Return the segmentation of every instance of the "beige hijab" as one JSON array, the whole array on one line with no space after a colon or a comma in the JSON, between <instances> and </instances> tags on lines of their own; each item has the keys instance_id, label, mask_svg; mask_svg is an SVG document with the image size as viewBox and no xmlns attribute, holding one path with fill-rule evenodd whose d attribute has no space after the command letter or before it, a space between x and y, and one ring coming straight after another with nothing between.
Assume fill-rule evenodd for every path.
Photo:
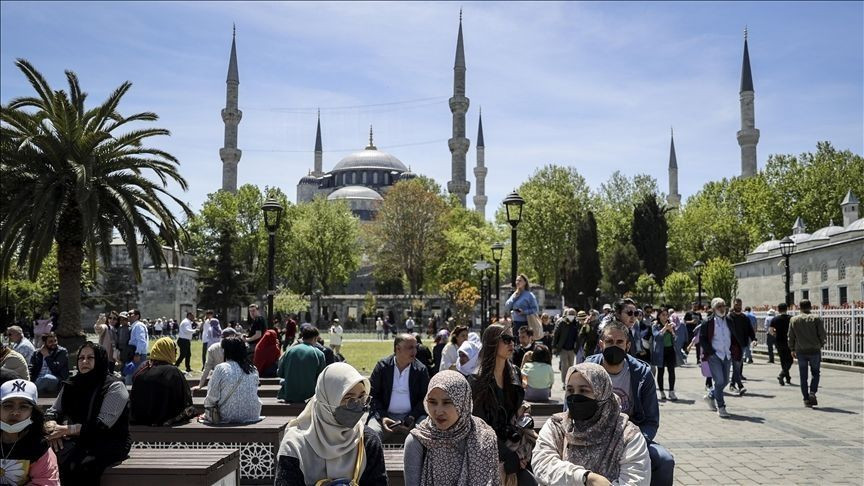
<instances>
[{"instance_id":1,"label":"beige hijab","mask_svg":"<svg viewBox=\"0 0 864 486\"><path fill-rule=\"evenodd\" d=\"M318 377L315 394L298 417L290 421L280 449L279 454L298 458L307 484L312 484L321 479L349 478L353 476L357 455L357 448L363 437L363 431L366 420L366 415L352 428L345 428L336 422L333 412L340 404L343 397L348 391L359 383L363 383L367 395L371 390L370 382L356 371L352 366L346 363L337 362L326 367ZM365 470L365 458L360 471Z\"/></svg>"}]
</instances>

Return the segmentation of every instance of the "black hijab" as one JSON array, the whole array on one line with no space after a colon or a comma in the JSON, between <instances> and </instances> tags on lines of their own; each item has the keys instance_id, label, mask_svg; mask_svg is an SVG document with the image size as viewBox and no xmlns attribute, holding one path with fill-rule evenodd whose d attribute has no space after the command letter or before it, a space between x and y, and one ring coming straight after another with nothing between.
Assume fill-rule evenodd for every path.
<instances>
[{"instance_id":1,"label":"black hijab","mask_svg":"<svg viewBox=\"0 0 864 486\"><path fill-rule=\"evenodd\" d=\"M93 369L86 373L79 372L64 382L61 407L63 414L71 419L73 423L85 423L93 421L98 415L103 398L102 393L108 374L108 362L107 351L101 345L88 341L79 348L75 358L80 357L82 351L88 347L92 349L95 357Z\"/></svg>"}]
</instances>

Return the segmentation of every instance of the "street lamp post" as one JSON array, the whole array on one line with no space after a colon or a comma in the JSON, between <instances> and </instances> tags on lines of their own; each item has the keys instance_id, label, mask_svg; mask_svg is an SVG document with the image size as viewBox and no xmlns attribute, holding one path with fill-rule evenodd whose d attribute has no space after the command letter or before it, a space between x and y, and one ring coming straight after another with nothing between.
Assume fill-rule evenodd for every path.
<instances>
[{"instance_id":1,"label":"street lamp post","mask_svg":"<svg viewBox=\"0 0 864 486\"><path fill-rule=\"evenodd\" d=\"M693 264L693 267L697 277L697 306L701 307L702 287L702 283L701 279L703 270L706 265L702 262L698 260Z\"/></svg>"},{"instance_id":2,"label":"street lamp post","mask_svg":"<svg viewBox=\"0 0 864 486\"><path fill-rule=\"evenodd\" d=\"M496 319L500 319L500 262L503 256L504 244L497 242L491 246L492 255L495 263L495 298L496 308L495 315Z\"/></svg>"},{"instance_id":3,"label":"street lamp post","mask_svg":"<svg viewBox=\"0 0 864 486\"><path fill-rule=\"evenodd\" d=\"M600 300L600 298L602 294L602 290L598 287L599 288L595 288L594 296L595 295L594 303L593 308L594 306L595 310Z\"/></svg>"},{"instance_id":4,"label":"street lamp post","mask_svg":"<svg viewBox=\"0 0 864 486\"><path fill-rule=\"evenodd\" d=\"M316 296L317 305L316 320L316 327L321 325L321 311L322 313L321 300L322 290L316 289L314 292Z\"/></svg>"},{"instance_id":5,"label":"street lamp post","mask_svg":"<svg viewBox=\"0 0 864 486\"><path fill-rule=\"evenodd\" d=\"M486 285L488 282L488 278L485 273L493 265L481 258L481 259L474 264L473 268L478 271L480 275L481 317L481 331L483 330L485 322L484 323L485 318L483 317L485 313L485 301L484 294Z\"/></svg>"},{"instance_id":6,"label":"street lamp post","mask_svg":"<svg viewBox=\"0 0 864 486\"><path fill-rule=\"evenodd\" d=\"M488 321L487 317L488 307L488 303L487 296L489 289L490 285L490 281L489 277L484 270L481 280L481 330L487 325Z\"/></svg>"},{"instance_id":7,"label":"street lamp post","mask_svg":"<svg viewBox=\"0 0 864 486\"><path fill-rule=\"evenodd\" d=\"M525 200L514 190L504 199L503 203L505 207L507 220L511 227L511 284L515 291L518 265L517 242L517 232L516 228L522 218L522 211Z\"/></svg>"},{"instance_id":8,"label":"street lamp post","mask_svg":"<svg viewBox=\"0 0 864 486\"><path fill-rule=\"evenodd\" d=\"M785 298L784 300L788 307L792 305L793 301L790 289L791 284L790 269L790 256L794 251L796 244L788 235L780 241L780 249L785 261Z\"/></svg>"},{"instance_id":9,"label":"street lamp post","mask_svg":"<svg viewBox=\"0 0 864 486\"><path fill-rule=\"evenodd\" d=\"M267 323L272 323L274 312L275 274L275 235L280 223L283 210L283 206L274 198L270 196L261 207L264 214L264 223L269 235L268 248L268 299L267 297L268 310Z\"/></svg>"},{"instance_id":10,"label":"street lamp post","mask_svg":"<svg viewBox=\"0 0 864 486\"><path fill-rule=\"evenodd\" d=\"M626 288L626 283L622 280L621 280L617 283L618 291L619 289L620 298L623 298Z\"/></svg>"},{"instance_id":11,"label":"street lamp post","mask_svg":"<svg viewBox=\"0 0 864 486\"><path fill-rule=\"evenodd\" d=\"M656 278L655 274L652 273L647 276L651 279L651 282L648 289L649 291L649 303L653 305L654 283Z\"/></svg>"}]
</instances>

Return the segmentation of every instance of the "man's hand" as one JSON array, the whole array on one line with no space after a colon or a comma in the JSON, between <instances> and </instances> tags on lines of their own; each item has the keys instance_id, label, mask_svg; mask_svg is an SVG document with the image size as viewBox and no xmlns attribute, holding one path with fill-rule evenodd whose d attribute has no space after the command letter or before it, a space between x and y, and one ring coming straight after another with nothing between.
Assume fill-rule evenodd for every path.
<instances>
[{"instance_id":1,"label":"man's hand","mask_svg":"<svg viewBox=\"0 0 864 486\"><path fill-rule=\"evenodd\" d=\"M586 483L586 485L593 486L611 486L612 484L608 479L601 475L593 472L591 472L588 476Z\"/></svg>"},{"instance_id":2,"label":"man's hand","mask_svg":"<svg viewBox=\"0 0 864 486\"><path fill-rule=\"evenodd\" d=\"M391 427L398 422L394 420L387 417L385 417L381 419L382 428L383 427L385 431L389 433L393 433L394 431Z\"/></svg>"}]
</instances>

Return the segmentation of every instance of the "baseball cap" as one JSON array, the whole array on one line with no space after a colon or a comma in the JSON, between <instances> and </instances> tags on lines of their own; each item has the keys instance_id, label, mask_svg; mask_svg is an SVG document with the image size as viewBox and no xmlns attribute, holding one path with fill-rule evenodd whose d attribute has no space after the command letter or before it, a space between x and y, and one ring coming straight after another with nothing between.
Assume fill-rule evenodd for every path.
<instances>
[{"instance_id":1,"label":"baseball cap","mask_svg":"<svg viewBox=\"0 0 864 486\"><path fill-rule=\"evenodd\" d=\"M612 308L610 304L604 304L602 309L605 310L611 310Z\"/></svg>"},{"instance_id":2,"label":"baseball cap","mask_svg":"<svg viewBox=\"0 0 864 486\"><path fill-rule=\"evenodd\" d=\"M123 318L124 318L128 319L129 315L128 316L128 312L124 311L118 313L118 317Z\"/></svg>"},{"instance_id":3,"label":"baseball cap","mask_svg":"<svg viewBox=\"0 0 864 486\"><path fill-rule=\"evenodd\" d=\"M6 381L0 388L0 394L3 402L12 398L22 398L29 401L33 405L37 405L38 395L36 385L32 382L20 379Z\"/></svg>"}]
</instances>

